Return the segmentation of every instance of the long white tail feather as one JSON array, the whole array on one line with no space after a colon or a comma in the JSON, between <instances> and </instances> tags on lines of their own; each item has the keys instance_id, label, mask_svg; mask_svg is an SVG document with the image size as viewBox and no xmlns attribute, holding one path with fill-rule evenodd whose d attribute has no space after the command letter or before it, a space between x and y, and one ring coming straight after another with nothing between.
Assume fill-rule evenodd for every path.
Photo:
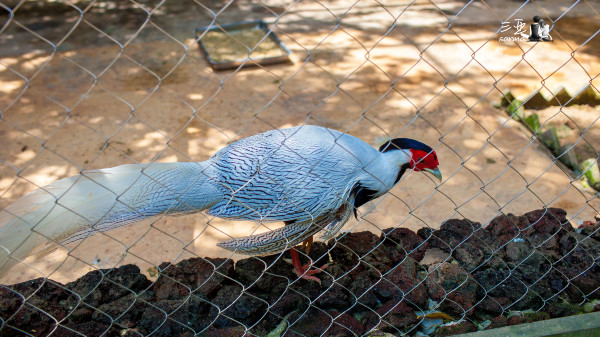
<instances>
[{"instance_id":1,"label":"long white tail feather","mask_svg":"<svg viewBox=\"0 0 600 337\"><path fill-rule=\"evenodd\" d=\"M219 190L206 172L208 165L204 163L153 163L140 165L134 164L124 165L107 169L86 171L79 175L60 180L29 193L10 205L0 212L0 277L12 266L37 251L43 254L50 252L59 246L81 239L98 231L106 231L160 214L178 214L206 209L222 198Z\"/></svg>"}]
</instances>

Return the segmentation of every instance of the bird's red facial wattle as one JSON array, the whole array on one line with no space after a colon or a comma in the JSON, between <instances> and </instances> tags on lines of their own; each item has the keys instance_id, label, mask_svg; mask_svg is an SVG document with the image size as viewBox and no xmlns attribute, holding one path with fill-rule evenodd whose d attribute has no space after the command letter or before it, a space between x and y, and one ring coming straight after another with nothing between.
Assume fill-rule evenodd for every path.
<instances>
[{"instance_id":1,"label":"bird's red facial wattle","mask_svg":"<svg viewBox=\"0 0 600 337\"><path fill-rule=\"evenodd\" d=\"M441 181L442 177L440 172L438 168L439 162L435 151L427 152L419 150L411 149L412 157L410 163L411 169L415 171L424 171L430 173Z\"/></svg>"},{"instance_id":2,"label":"bird's red facial wattle","mask_svg":"<svg viewBox=\"0 0 600 337\"><path fill-rule=\"evenodd\" d=\"M426 169L434 169L438 167L439 163L435 151L429 152L429 153L424 151L411 149L412 156L410 164L411 168L415 171L422 171Z\"/></svg>"}]
</instances>

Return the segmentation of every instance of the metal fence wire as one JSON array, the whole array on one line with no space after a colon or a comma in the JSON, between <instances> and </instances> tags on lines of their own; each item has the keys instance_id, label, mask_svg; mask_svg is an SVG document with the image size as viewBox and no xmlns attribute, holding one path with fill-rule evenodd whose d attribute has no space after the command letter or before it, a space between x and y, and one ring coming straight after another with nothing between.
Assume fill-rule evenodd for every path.
<instances>
[{"instance_id":1,"label":"metal fence wire","mask_svg":"<svg viewBox=\"0 0 600 337\"><path fill-rule=\"evenodd\" d=\"M113 1L103 0L43 1L0 1L0 196L0 242L7 242L7 223L39 209L47 212L21 228L59 245L30 256L18 255L27 244L6 248L2 262L13 267L2 276L0 288L0 336L275 336L448 335L596 310L600 294L600 259L598 147L600 143L598 76L600 72L599 1L371 1ZM35 226L62 204L71 211L53 220L56 226L75 220L83 210L92 212L102 200L87 202L82 194L66 202L73 180L65 180L67 193L58 195L52 182L74 176L87 177L119 202L97 218L143 211L138 204L124 204L129 187L110 185L110 178L94 179L96 170L132 163L140 174L125 179L131 186L164 163L201 163L228 144L264 132L303 125L318 125L360 138L376 148L394 137L414 138L432 147L439 159L443 181L409 170L391 191L359 208L334 239L314 242L309 253L298 248L301 262L324 268L313 280L293 274L289 251L254 258L220 248L216 243L281 228L280 223L237 221L203 213L172 217L162 210L149 219L104 232L100 221L86 224L90 230L72 240L62 240L74 233L48 234ZM220 34L227 47L242 50L243 57L222 70L213 68L198 43L207 43L212 33ZM266 65L261 52L273 34L291 51L288 62ZM264 21L256 43L249 43L228 24ZM45 203L30 203L22 214L11 205L35 189ZM183 174L170 182L186 192L198 176ZM282 186L284 191L316 189L310 186ZM310 153L294 153L310 161ZM313 172L324 164L311 162Z\"/></svg>"}]
</instances>

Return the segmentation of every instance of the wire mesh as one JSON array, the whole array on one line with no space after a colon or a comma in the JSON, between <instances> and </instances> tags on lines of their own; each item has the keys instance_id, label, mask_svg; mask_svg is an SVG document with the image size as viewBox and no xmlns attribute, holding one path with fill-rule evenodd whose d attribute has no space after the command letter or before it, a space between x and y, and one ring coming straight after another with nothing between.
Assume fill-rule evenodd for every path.
<instances>
[{"instance_id":1,"label":"wire mesh","mask_svg":"<svg viewBox=\"0 0 600 337\"><path fill-rule=\"evenodd\" d=\"M32 231L60 244L57 250L21 259L14 254L7 260L15 266L2 278L1 335L126 335L355 336L383 331L395 335L429 335L467 331L576 313L599 297L598 189L599 100L598 1L308 1L4 1L0 3L3 24L0 30L0 136L4 145L0 159L1 225L19 216L8 206L38 188L47 196L48 207L66 207L70 213L56 222L85 219L92 228L72 241ZM282 225L265 221L234 221L223 214L196 213L174 218L167 213L190 213L198 199L210 199L212 191L189 195L206 170L202 163L220 149L246 137L299 125L319 125L357 137L376 147L396 137L415 138L436 150L444 178L440 183L410 169L391 191L359 208L338 236L326 242L315 242L310 252L299 251L302 262L324 267L318 282L294 275L287 251L251 258L219 248L216 243L276 229ZM260 20L292 51L290 63L266 65L255 53L267 34L255 45L247 45L226 28L231 23ZM77 175L107 189L115 205L92 220L85 215L95 204L73 205L47 185L57 180ZM213 70L197 44L208 37L209 27L230 37L247 55L228 70ZM317 197L346 205L350 190L338 189L334 180L345 168L331 166L331 175L318 176L311 186L288 186L272 176L266 178L289 201L294 192L334 189ZM139 180L176 197L163 209L153 213L128 199ZM131 163L140 169L117 191L92 171ZM239 192L261 176L260 168L231 193L231 199L263 217L267 217ZM191 169L168 181L154 175L171 162L189 162ZM551 41L528 41L536 15L546 21ZM293 157L317 171L327 164L282 143ZM104 232L101 219L112 219L112 223L131 225ZM310 209L296 206L316 220ZM323 158L341 155L334 149Z\"/></svg>"}]
</instances>

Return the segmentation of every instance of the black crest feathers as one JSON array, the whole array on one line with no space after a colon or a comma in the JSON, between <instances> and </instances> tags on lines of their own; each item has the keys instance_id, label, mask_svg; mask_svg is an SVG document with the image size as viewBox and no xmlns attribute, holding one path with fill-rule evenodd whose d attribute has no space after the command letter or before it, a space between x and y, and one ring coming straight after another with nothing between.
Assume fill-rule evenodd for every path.
<instances>
[{"instance_id":1,"label":"black crest feathers","mask_svg":"<svg viewBox=\"0 0 600 337\"><path fill-rule=\"evenodd\" d=\"M429 153L433 151L433 149L427 145L413 139L405 138L396 138L381 145L379 149L380 152L384 152L401 149L410 149L423 151Z\"/></svg>"}]
</instances>

